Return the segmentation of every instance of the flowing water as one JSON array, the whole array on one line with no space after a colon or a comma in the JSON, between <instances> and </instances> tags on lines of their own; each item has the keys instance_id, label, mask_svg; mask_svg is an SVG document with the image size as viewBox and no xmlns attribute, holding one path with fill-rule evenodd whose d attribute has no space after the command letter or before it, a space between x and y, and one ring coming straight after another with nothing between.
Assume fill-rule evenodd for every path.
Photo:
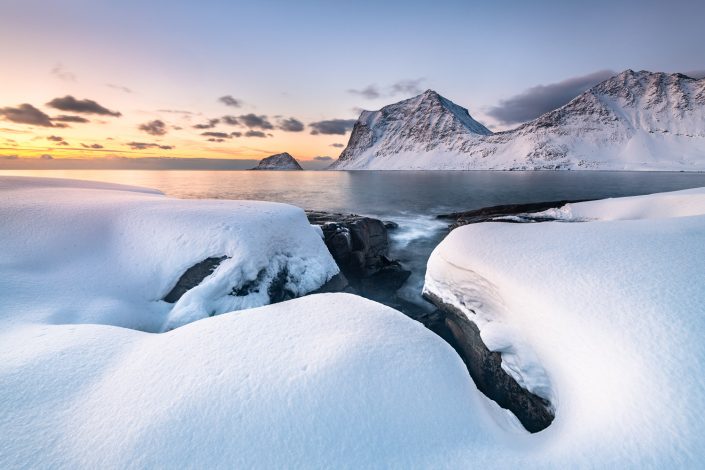
<instances>
[{"instance_id":1,"label":"flowing water","mask_svg":"<svg viewBox=\"0 0 705 470\"><path fill-rule=\"evenodd\" d=\"M635 195L705 186L705 173L651 172L561 172L423 171L355 172L333 171L267 172L241 171L216 171L49 170L45 171L0 171L0 174L70 178L111 182L157 188L169 196L185 198L251 199L290 203L306 209L361 214L397 222L400 228L392 232L392 257L399 259L414 272L400 293L403 298L419 303L426 262L431 252L446 233L446 223L436 219L436 215L455 211L468 210L499 204L522 203L567 199L591 199Z\"/></svg>"}]
</instances>

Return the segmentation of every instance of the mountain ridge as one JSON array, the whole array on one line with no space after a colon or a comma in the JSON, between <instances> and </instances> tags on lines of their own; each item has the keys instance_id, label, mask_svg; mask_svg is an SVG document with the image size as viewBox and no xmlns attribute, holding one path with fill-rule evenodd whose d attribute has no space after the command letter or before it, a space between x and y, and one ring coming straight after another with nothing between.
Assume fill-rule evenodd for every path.
<instances>
[{"instance_id":1,"label":"mountain ridge","mask_svg":"<svg viewBox=\"0 0 705 470\"><path fill-rule=\"evenodd\" d=\"M329 169L340 169L539 170L572 169L705 171L705 79L696 79L683 74L642 71L628 69L585 91L563 106L510 130L494 133L472 118L467 110L431 90L409 99L386 106L377 111L364 111L354 126L348 145Z\"/></svg>"}]
</instances>

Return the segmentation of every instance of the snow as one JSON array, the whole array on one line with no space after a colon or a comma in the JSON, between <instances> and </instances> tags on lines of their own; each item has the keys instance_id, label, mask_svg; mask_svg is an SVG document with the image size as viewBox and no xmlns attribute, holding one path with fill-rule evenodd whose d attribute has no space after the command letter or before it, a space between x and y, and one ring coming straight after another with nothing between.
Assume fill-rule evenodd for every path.
<instances>
[{"instance_id":1,"label":"snow","mask_svg":"<svg viewBox=\"0 0 705 470\"><path fill-rule=\"evenodd\" d=\"M317 289L339 271L318 233L309 224L303 210L289 205L248 201L202 200L181 200L168 198L152 190L100 183L38 178L4 177L0 179L0 244L0 278L2 282L0 301L0 320L13 321L13 313L32 305L32 320L56 323L101 323L147 331L170 329L211 315L269 304L267 287L278 274L286 272L286 288L298 296ZM211 275L172 304L161 301L188 268L207 258L228 256ZM255 284L247 295L237 296L229 293L249 283Z\"/></svg>"},{"instance_id":2,"label":"snow","mask_svg":"<svg viewBox=\"0 0 705 470\"><path fill-rule=\"evenodd\" d=\"M33 323L0 330L0 468L310 468L392 466L439 466L465 438L466 423L477 421L473 408L483 405L460 359L449 346L422 326L390 308L349 294L320 294L268 306L208 318L159 335L105 325L65 325Z\"/></svg>"},{"instance_id":3,"label":"snow","mask_svg":"<svg viewBox=\"0 0 705 470\"><path fill-rule=\"evenodd\" d=\"M331 468L361 468L662 467L696 467L705 457L705 380L702 375L705 290L705 189L570 205L561 219L591 221L514 224L487 223L457 228L440 244L429 261L425 287L461 308L480 325L483 338L509 361L505 365L529 387L552 399L558 417L546 431L532 435L518 429L516 419L479 393L459 357L448 344L421 325L389 307L349 294L318 294L270 305L262 292L238 300L226 299L231 286L288 267L290 288L304 294L338 272L319 235L299 208L273 203L171 199L151 190L102 183L7 177L0 184L0 468ZM230 257L205 281L174 305L160 301L184 270L205 258L224 254Z\"/></svg>"},{"instance_id":4,"label":"snow","mask_svg":"<svg viewBox=\"0 0 705 470\"><path fill-rule=\"evenodd\" d=\"M502 366L552 400L557 414L555 422L537 437L546 445L526 457L526 465L648 467L698 466L705 456L702 444L705 434L705 380L701 371L705 358L705 315L705 188L574 204L549 213L563 215L558 219L574 223L555 222L518 224L488 223L465 226L452 231L433 253L428 264L425 289L459 308L480 327L481 335L490 348L501 351L510 363Z\"/></svg>"},{"instance_id":5,"label":"snow","mask_svg":"<svg viewBox=\"0 0 705 470\"><path fill-rule=\"evenodd\" d=\"M437 98L433 105L419 106L428 100L429 91L417 97L387 106L376 112L365 112L360 116L347 147L330 168L345 170L554 170L705 171L705 79L696 80L682 75L627 70L586 91L564 106L509 131L493 134L469 116L466 110L432 92ZM461 119L458 110L462 110L467 119Z\"/></svg>"}]
</instances>

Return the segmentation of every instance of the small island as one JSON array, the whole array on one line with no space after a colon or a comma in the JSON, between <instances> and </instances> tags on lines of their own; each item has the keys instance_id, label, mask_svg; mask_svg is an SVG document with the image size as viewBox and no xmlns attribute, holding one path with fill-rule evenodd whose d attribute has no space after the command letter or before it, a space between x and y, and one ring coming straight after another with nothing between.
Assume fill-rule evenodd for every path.
<instances>
[{"instance_id":1,"label":"small island","mask_svg":"<svg viewBox=\"0 0 705 470\"><path fill-rule=\"evenodd\" d=\"M288 153L284 152L279 154L272 155L261 160L257 167L251 169L253 170L284 170L288 171L297 170L303 170L297 160Z\"/></svg>"}]
</instances>

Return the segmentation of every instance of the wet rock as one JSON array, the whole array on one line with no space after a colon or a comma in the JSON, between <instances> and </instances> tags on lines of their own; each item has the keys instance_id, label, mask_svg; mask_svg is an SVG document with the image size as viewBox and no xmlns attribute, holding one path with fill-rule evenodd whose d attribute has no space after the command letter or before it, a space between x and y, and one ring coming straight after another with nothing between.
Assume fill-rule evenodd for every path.
<instances>
[{"instance_id":1,"label":"wet rock","mask_svg":"<svg viewBox=\"0 0 705 470\"><path fill-rule=\"evenodd\" d=\"M451 230L460 226L469 224L485 222L502 222L517 223L522 221L514 220L495 220L497 217L510 216L540 212L553 208L557 208L569 203L583 202L588 200L559 200L533 203L501 205L486 207L479 209L438 215L437 218L453 220L450 226ZM551 218L531 218L531 222L551 221Z\"/></svg>"},{"instance_id":2,"label":"wet rock","mask_svg":"<svg viewBox=\"0 0 705 470\"><path fill-rule=\"evenodd\" d=\"M171 290L162 300L169 303L174 303L180 299L187 291L198 285L218 267L227 257L224 256L220 257L209 257L186 270L181 276L174 287Z\"/></svg>"},{"instance_id":3,"label":"wet rock","mask_svg":"<svg viewBox=\"0 0 705 470\"><path fill-rule=\"evenodd\" d=\"M533 433L538 432L548 427L555 417L551 404L546 400L521 387L514 378L501 368L501 354L489 350L482 340L478 327L453 305L444 302L436 296L426 293L425 297L439 309L416 319L447 341L458 353L464 362L472 378L480 391L500 406L512 412L527 430Z\"/></svg>"},{"instance_id":4,"label":"wet rock","mask_svg":"<svg viewBox=\"0 0 705 470\"><path fill-rule=\"evenodd\" d=\"M351 292L389 304L395 298L395 293L411 274L398 261L388 259L389 245L388 228L382 220L351 214L344 214L313 211L306 211L310 223L321 226L324 236L324 241L347 283L343 291ZM332 284L328 282L332 285L343 285L339 279ZM325 289L333 288L329 286Z\"/></svg>"}]
</instances>

